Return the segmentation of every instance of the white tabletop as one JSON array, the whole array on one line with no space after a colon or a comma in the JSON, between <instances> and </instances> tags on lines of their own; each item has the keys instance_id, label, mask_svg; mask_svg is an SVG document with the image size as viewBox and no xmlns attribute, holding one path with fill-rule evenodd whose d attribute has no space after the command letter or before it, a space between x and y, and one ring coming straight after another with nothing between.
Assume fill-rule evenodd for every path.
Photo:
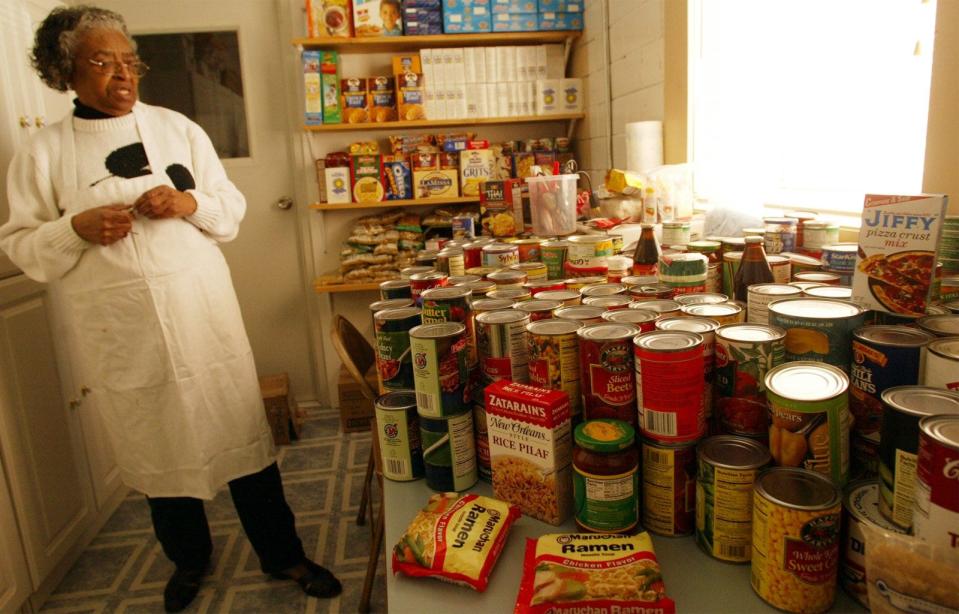
<instances>
[{"instance_id":1,"label":"white tabletop","mask_svg":"<svg viewBox=\"0 0 959 614\"><path fill-rule=\"evenodd\" d=\"M507 614L513 611L521 577L526 538L534 538L547 533L577 532L572 518L559 528L524 516L514 524L498 562L491 573L488 590L479 594L468 587L453 585L431 578L413 578L391 574L391 551L410 521L433 493L423 480L401 483L384 479L386 503L385 544L387 556L387 582L389 611L393 614L439 614L456 611L472 614L500 613ZM722 563L710 557L698 548L692 536L673 538L651 535L656 555L659 561L667 593L676 603L677 613L699 613L726 612L740 614L756 612L778 612L755 595L750 584L750 566ZM838 588L836 602L830 612L860 614L867 611ZM491 496L491 486L481 481L469 492Z\"/></svg>"}]
</instances>

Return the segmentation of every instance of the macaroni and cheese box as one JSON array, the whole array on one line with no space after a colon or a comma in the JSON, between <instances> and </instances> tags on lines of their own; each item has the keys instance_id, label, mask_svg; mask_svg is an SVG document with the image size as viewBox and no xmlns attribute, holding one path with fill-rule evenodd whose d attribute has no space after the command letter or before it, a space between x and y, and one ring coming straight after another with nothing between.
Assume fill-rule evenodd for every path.
<instances>
[{"instance_id":1,"label":"macaroni and cheese box","mask_svg":"<svg viewBox=\"0 0 959 614\"><path fill-rule=\"evenodd\" d=\"M853 282L853 301L869 309L914 316L926 313L935 274L942 224L947 208L947 196L924 194L913 196L867 195L865 199L859 236L859 246Z\"/></svg>"},{"instance_id":2,"label":"macaroni and cheese box","mask_svg":"<svg viewBox=\"0 0 959 614\"><path fill-rule=\"evenodd\" d=\"M305 122L308 125L321 125L323 121L323 113L320 71L320 53L317 51L303 50L302 55L304 86Z\"/></svg>"},{"instance_id":3,"label":"macaroni and cheese box","mask_svg":"<svg viewBox=\"0 0 959 614\"><path fill-rule=\"evenodd\" d=\"M538 29L542 31L569 30L582 30L584 22L583 13L575 12L540 12L538 15Z\"/></svg>"},{"instance_id":4,"label":"macaroni and cheese box","mask_svg":"<svg viewBox=\"0 0 959 614\"><path fill-rule=\"evenodd\" d=\"M569 397L565 391L551 390L501 379L485 388L485 401L494 497L518 505L523 513L553 525L560 525L568 518L572 510L572 485L571 468L572 446Z\"/></svg>"},{"instance_id":5,"label":"macaroni and cheese box","mask_svg":"<svg viewBox=\"0 0 959 614\"><path fill-rule=\"evenodd\" d=\"M480 184L492 178L493 174L493 152L488 149L467 149L460 152L459 166L460 170L460 183L463 196L478 196L480 191Z\"/></svg>"},{"instance_id":6,"label":"macaroni and cheese box","mask_svg":"<svg viewBox=\"0 0 959 614\"><path fill-rule=\"evenodd\" d=\"M350 37L352 30L351 5L350 0L306 0L307 24L308 36L312 38L325 37Z\"/></svg>"},{"instance_id":7,"label":"macaroni and cheese box","mask_svg":"<svg viewBox=\"0 0 959 614\"><path fill-rule=\"evenodd\" d=\"M353 16L355 37L402 36L403 30L402 9L400 0L353 0Z\"/></svg>"},{"instance_id":8,"label":"macaroni and cheese box","mask_svg":"<svg viewBox=\"0 0 959 614\"><path fill-rule=\"evenodd\" d=\"M523 233L525 228L524 219L524 190L528 188L522 180L514 179L484 181L481 185L479 194L480 200L481 230L483 234L495 237L511 237ZM528 190L525 198L528 203Z\"/></svg>"},{"instance_id":9,"label":"macaroni and cheese box","mask_svg":"<svg viewBox=\"0 0 959 614\"><path fill-rule=\"evenodd\" d=\"M337 51L320 51L320 77L322 97L323 123L328 124L334 124L341 123L342 117L340 103L340 80L338 55Z\"/></svg>"}]
</instances>

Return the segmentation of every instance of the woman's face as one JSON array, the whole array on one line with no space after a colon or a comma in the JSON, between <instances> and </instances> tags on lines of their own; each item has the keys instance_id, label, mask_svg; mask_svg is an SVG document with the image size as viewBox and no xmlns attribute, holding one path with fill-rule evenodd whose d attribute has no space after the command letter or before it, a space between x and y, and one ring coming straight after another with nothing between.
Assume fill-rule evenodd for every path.
<instances>
[{"instance_id":1,"label":"woman's face","mask_svg":"<svg viewBox=\"0 0 959 614\"><path fill-rule=\"evenodd\" d=\"M137 100L137 90L139 78L122 64L136 61L136 55L127 38L118 30L98 29L88 31L77 47L71 84L81 103L110 115L119 116L129 113ZM114 63L115 69L104 74L88 60Z\"/></svg>"}]
</instances>

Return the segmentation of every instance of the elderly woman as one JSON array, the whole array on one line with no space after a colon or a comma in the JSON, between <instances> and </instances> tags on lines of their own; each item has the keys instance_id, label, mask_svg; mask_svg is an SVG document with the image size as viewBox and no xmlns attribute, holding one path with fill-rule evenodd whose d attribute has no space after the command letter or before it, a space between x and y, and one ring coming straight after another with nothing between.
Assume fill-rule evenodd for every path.
<instances>
[{"instance_id":1,"label":"elderly woman","mask_svg":"<svg viewBox=\"0 0 959 614\"><path fill-rule=\"evenodd\" d=\"M79 6L54 10L38 28L32 60L42 80L52 88L77 94L73 114L37 133L12 161L8 179L10 219L0 230L0 246L29 277L49 284L62 298L76 342L84 380L102 414L125 484L147 495L157 539L177 568L163 592L167 611L180 611L195 597L213 550L203 503L228 483L237 513L266 573L297 581L308 595L331 598L342 590L331 572L307 559L286 502L259 391L254 363L227 266L217 243L233 240L245 212L245 199L228 179L209 139L199 126L176 112L138 102L137 84L146 72L120 14L98 8Z\"/></svg>"}]
</instances>

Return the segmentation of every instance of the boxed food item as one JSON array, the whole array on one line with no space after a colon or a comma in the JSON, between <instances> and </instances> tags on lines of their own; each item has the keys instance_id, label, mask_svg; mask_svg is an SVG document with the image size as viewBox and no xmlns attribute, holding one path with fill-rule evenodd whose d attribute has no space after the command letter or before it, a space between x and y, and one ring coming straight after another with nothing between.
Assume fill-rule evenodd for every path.
<instances>
[{"instance_id":1,"label":"boxed food item","mask_svg":"<svg viewBox=\"0 0 959 614\"><path fill-rule=\"evenodd\" d=\"M458 169L440 169L439 153L415 153L411 158L413 172L414 194L416 199L445 198L453 198L459 196Z\"/></svg>"},{"instance_id":2,"label":"boxed food item","mask_svg":"<svg viewBox=\"0 0 959 614\"><path fill-rule=\"evenodd\" d=\"M319 202L323 203L328 201L327 200L326 165L326 161L323 159L317 159L315 162L315 170L317 179L318 195Z\"/></svg>"},{"instance_id":3,"label":"boxed food item","mask_svg":"<svg viewBox=\"0 0 959 614\"><path fill-rule=\"evenodd\" d=\"M538 0L538 12L566 12L579 13L583 12L585 0Z\"/></svg>"},{"instance_id":4,"label":"boxed food item","mask_svg":"<svg viewBox=\"0 0 959 614\"><path fill-rule=\"evenodd\" d=\"M491 12L495 14L508 13L534 14L538 12L537 0L492 0Z\"/></svg>"},{"instance_id":5,"label":"boxed food item","mask_svg":"<svg viewBox=\"0 0 959 614\"><path fill-rule=\"evenodd\" d=\"M583 13L579 12L540 12L538 15L538 29L542 31L575 30L582 30L584 22Z\"/></svg>"},{"instance_id":6,"label":"boxed food item","mask_svg":"<svg viewBox=\"0 0 959 614\"><path fill-rule=\"evenodd\" d=\"M394 76L398 76L410 72L419 74L423 73L420 55L416 53L411 54L394 55L392 58L392 68Z\"/></svg>"},{"instance_id":7,"label":"boxed food item","mask_svg":"<svg viewBox=\"0 0 959 614\"><path fill-rule=\"evenodd\" d=\"M868 309L910 315L923 315L926 311L934 279L943 220L947 209L947 196L924 194L912 196L866 195L859 237L859 246L853 282L853 300Z\"/></svg>"},{"instance_id":8,"label":"boxed food item","mask_svg":"<svg viewBox=\"0 0 959 614\"><path fill-rule=\"evenodd\" d=\"M535 164L535 156L533 152L517 152L513 154L513 168L516 178L520 178L522 179L533 176L533 167Z\"/></svg>"},{"instance_id":9,"label":"boxed food item","mask_svg":"<svg viewBox=\"0 0 959 614\"><path fill-rule=\"evenodd\" d=\"M320 51L320 72L323 114L323 124L334 124L341 123L342 117L340 103L340 88L339 59L337 51Z\"/></svg>"},{"instance_id":10,"label":"boxed food item","mask_svg":"<svg viewBox=\"0 0 959 614\"><path fill-rule=\"evenodd\" d=\"M391 36L401 36L403 32L402 12L400 0L353 0L353 16L355 36L360 37Z\"/></svg>"},{"instance_id":11,"label":"boxed food item","mask_svg":"<svg viewBox=\"0 0 959 614\"><path fill-rule=\"evenodd\" d=\"M551 390L505 380L501 380L485 387L485 400L494 496L517 505L523 513L557 526L566 520L572 511L572 481L571 472L572 444L568 393L560 390Z\"/></svg>"},{"instance_id":12,"label":"boxed food item","mask_svg":"<svg viewBox=\"0 0 959 614\"><path fill-rule=\"evenodd\" d=\"M304 83L305 125L321 125L323 121L323 114L320 71L320 53L316 51L304 50L302 54L302 62Z\"/></svg>"},{"instance_id":13,"label":"boxed food item","mask_svg":"<svg viewBox=\"0 0 959 614\"><path fill-rule=\"evenodd\" d=\"M444 33L450 34L465 33L489 33L492 29L491 16L488 11L476 13L448 12L444 7L443 18L443 27Z\"/></svg>"},{"instance_id":14,"label":"boxed food item","mask_svg":"<svg viewBox=\"0 0 959 614\"><path fill-rule=\"evenodd\" d=\"M481 183L490 179L493 174L493 152L488 149L468 149L460 152L460 181L462 196L478 196Z\"/></svg>"},{"instance_id":15,"label":"boxed food item","mask_svg":"<svg viewBox=\"0 0 959 614\"><path fill-rule=\"evenodd\" d=\"M401 121L425 120L422 80L422 75L418 73L407 72L396 75L398 116Z\"/></svg>"},{"instance_id":16,"label":"boxed food item","mask_svg":"<svg viewBox=\"0 0 959 614\"><path fill-rule=\"evenodd\" d=\"M385 193L382 180L381 169L381 160L379 154L361 154L351 156L351 171L354 201L359 203L368 202L378 202L383 200Z\"/></svg>"},{"instance_id":17,"label":"boxed food item","mask_svg":"<svg viewBox=\"0 0 959 614\"><path fill-rule=\"evenodd\" d=\"M330 37L350 37L352 33L351 4L350 0L306 0L307 24L309 38Z\"/></svg>"},{"instance_id":18,"label":"boxed food item","mask_svg":"<svg viewBox=\"0 0 959 614\"><path fill-rule=\"evenodd\" d=\"M562 80L556 79L548 79L544 80L536 80L535 85L536 98L535 101L535 113L538 115L546 115L557 114L561 112L561 96L560 92Z\"/></svg>"},{"instance_id":19,"label":"boxed food item","mask_svg":"<svg viewBox=\"0 0 959 614\"><path fill-rule=\"evenodd\" d=\"M522 180L514 179L484 181L480 187L480 203L481 225L483 234L495 237L509 237L518 235L524 231L523 196L524 189L528 189ZM526 198L528 200L528 191Z\"/></svg>"},{"instance_id":20,"label":"boxed food item","mask_svg":"<svg viewBox=\"0 0 959 614\"><path fill-rule=\"evenodd\" d=\"M413 199L413 177L409 159L405 156L399 155L383 156L383 178L385 186L385 200Z\"/></svg>"},{"instance_id":21,"label":"boxed food item","mask_svg":"<svg viewBox=\"0 0 959 614\"><path fill-rule=\"evenodd\" d=\"M520 32L537 31L538 27L537 13L528 14L512 13L499 13L492 16L492 30L495 32Z\"/></svg>"},{"instance_id":22,"label":"boxed food item","mask_svg":"<svg viewBox=\"0 0 959 614\"><path fill-rule=\"evenodd\" d=\"M439 2L437 1L435 7L419 6L411 6L407 3L404 3L404 31L406 35L419 35L442 34L443 20Z\"/></svg>"},{"instance_id":23,"label":"boxed food item","mask_svg":"<svg viewBox=\"0 0 959 614\"><path fill-rule=\"evenodd\" d=\"M352 202L352 186L349 167L331 167L327 166L324 171L326 187L326 202L330 204L346 204Z\"/></svg>"},{"instance_id":24,"label":"boxed food item","mask_svg":"<svg viewBox=\"0 0 959 614\"><path fill-rule=\"evenodd\" d=\"M391 121L395 121L397 117L395 84L394 77L376 76L367 79L367 87L369 99L369 108L370 120L377 123Z\"/></svg>"},{"instance_id":25,"label":"boxed food item","mask_svg":"<svg viewBox=\"0 0 959 614\"><path fill-rule=\"evenodd\" d=\"M368 102L366 86L366 80L361 78L348 78L341 81L342 116L346 123L366 123L369 119L369 114L367 108Z\"/></svg>"},{"instance_id":26,"label":"boxed food item","mask_svg":"<svg viewBox=\"0 0 959 614\"><path fill-rule=\"evenodd\" d=\"M352 377L345 367L341 366L338 378L338 387L340 422L342 433L369 431L374 415L373 402L364 396L360 385ZM376 371L374 366L364 377L373 390L377 390Z\"/></svg>"},{"instance_id":27,"label":"boxed food item","mask_svg":"<svg viewBox=\"0 0 959 614\"><path fill-rule=\"evenodd\" d=\"M560 99L560 107L562 113L583 113L583 86L582 79L578 78L563 78L560 83L560 90L562 95Z\"/></svg>"}]
</instances>

